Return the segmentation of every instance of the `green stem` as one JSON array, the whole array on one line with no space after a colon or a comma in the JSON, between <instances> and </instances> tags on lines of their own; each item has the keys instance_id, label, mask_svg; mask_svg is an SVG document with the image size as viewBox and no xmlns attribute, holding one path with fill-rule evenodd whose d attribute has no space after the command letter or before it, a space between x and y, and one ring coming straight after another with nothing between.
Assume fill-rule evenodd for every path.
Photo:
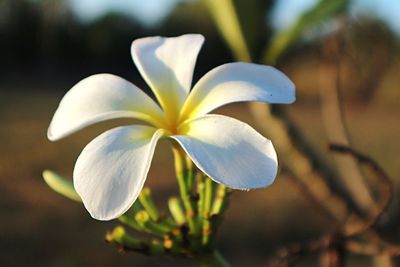
<instances>
[{"instance_id":1,"label":"green stem","mask_svg":"<svg viewBox=\"0 0 400 267\"><path fill-rule=\"evenodd\" d=\"M195 213L191 199L190 194L191 190L187 186L187 182L185 178L186 164L185 156L182 150L178 145L174 145L172 151L173 149L173 153L175 162L175 170L179 187L180 193L184 206L186 210L186 216L190 231L194 235L196 232L195 222L194 217Z\"/></svg>"},{"instance_id":2,"label":"green stem","mask_svg":"<svg viewBox=\"0 0 400 267\"><path fill-rule=\"evenodd\" d=\"M204 254L200 254L197 258L200 262L202 267L230 267L230 265L222 256L218 251L214 250Z\"/></svg>"},{"instance_id":3,"label":"green stem","mask_svg":"<svg viewBox=\"0 0 400 267\"><path fill-rule=\"evenodd\" d=\"M133 215L125 213L119 217L118 218L119 221L129 227L134 229L138 231L143 231L143 227L138 224L134 219Z\"/></svg>"},{"instance_id":4,"label":"green stem","mask_svg":"<svg viewBox=\"0 0 400 267\"><path fill-rule=\"evenodd\" d=\"M213 195L213 187L214 183L213 182L210 178L206 178L205 180L204 195L204 207L202 215L201 213L202 221L202 243L204 246L208 246L210 242L210 235L212 235L212 225L210 220L211 218L210 210L211 210Z\"/></svg>"},{"instance_id":5,"label":"green stem","mask_svg":"<svg viewBox=\"0 0 400 267\"><path fill-rule=\"evenodd\" d=\"M203 180L198 179L200 180L197 183L197 192L199 196L199 199L197 203L198 217L200 221L203 216L204 212L205 196L204 184L204 180L202 179Z\"/></svg>"},{"instance_id":6,"label":"green stem","mask_svg":"<svg viewBox=\"0 0 400 267\"><path fill-rule=\"evenodd\" d=\"M124 228L118 225L112 232L107 233L106 238L105 236L106 241L112 243L116 245L121 246L125 249L141 252L148 255L159 255L164 253L164 247L158 241L147 242L137 239L127 234Z\"/></svg>"},{"instance_id":7,"label":"green stem","mask_svg":"<svg viewBox=\"0 0 400 267\"><path fill-rule=\"evenodd\" d=\"M185 154L186 172L186 183L188 188L191 189L193 186L195 175L196 172L195 171L193 167L193 163L191 159L186 155Z\"/></svg>"},{"instance_id":8,"label":"green stem","mask_svg":"<svg viewBox=\"0 0 400 267\"><path fill-rule=\"evenodd\" d=\"M212 206L211 213L211 215L216 215L221 213L224 212L227 207L228 203L229 195L227 191L228 190L224 185L220 184L219 183L217 190L216 189L216 194L214 202Z\"/></svg>"},{"instance_id":9,"label":"green stem","mask_svg":"<svg viewBox=\"0 0 400 267\"><path fill-rule=\"evenodd\" d=\"M143 188L139 196L139 200L142 205L148 213L149 214L151 219L155 222L158 222L160 218L160 215L158 210L152 198L150 189L148 188Z\"/></svg>"},{"instance_id":10,"label":"green stem","mask_svg":"<svg viewBox=\"0 0 400 267\"><path fill-rule=\"evenodd\" d=\"M186 219L180 199L176 198L177 197L173 197L169 199L168 204L170 212L175 222L179 225L183 225L186 221Z\"/></svg>"},{"instance_id":11,"label":"green stem","mask_svg":"<svg viewBox=\"0 0 400 267\"><path fill-rule=\"evenodd\" d=\"M203 216L205 217L209 217L212 204L213 192L213 187L214 183L213 182L210 178L206 178L205 181L205 185L204 192L205 190L204 197L204 205Z\"/></svg>"},{"instance_id":12,"label":"green stem","mask_svg":"<svg viewBox=\"0 0 400 267\"><path fill-rule=\"evenodd\" d=\"M138 224L142 227L144 231L151 233L158 236L163 237L168 234L171 230L168 226L159 223L155 223L151 220L150 216L147 211L143 210L138 212L135 215L135 219Z\"/></svg>"}]
</instances>

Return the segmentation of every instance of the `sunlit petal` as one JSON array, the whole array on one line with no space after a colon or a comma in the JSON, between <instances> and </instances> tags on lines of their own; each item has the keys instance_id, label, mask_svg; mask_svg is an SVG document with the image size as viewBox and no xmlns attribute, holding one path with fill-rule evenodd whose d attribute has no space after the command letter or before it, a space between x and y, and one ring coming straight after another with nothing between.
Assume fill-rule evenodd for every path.
<instances>
[{"instance_id":1,"label":"sunlit petal","mask_svg":"<svg viewBox=\"0 0 400 267\"><path fill-rule=\"evenodd\" d=\"M111 220L121 215L128 210L137 198L144 184L151 162L156 144L159 138L163 135L163 131L147 126L124 126L107 131L102 134L89 143L84 149L77 160L74 170L74 187L82 199L85 206L93 218L101 220Z\"/></svg>"},{"instance_id":2,"label":"sunlit petal","mask_svg":"<svg viewBox=\"0 0 400 267\"><path fill-rule=\"evenodd\" d=\"M240 63L233 63L225 64L215 68L207 73L197 82L184 105L181 115L185 119L189 117L201 116L220 106L233 102L252 101L256 101L274 103L291 103L295 101L295 86L284 74L273 67L248 63L238 62Z\"/></svg>"},{"instance_id":3,"label":"sunlit petal","mask_svg":"<svg viewBox=\"0 0 400 267\"><path fill-rule=\"evenodd\" d=\"M84 79L71 88L63 98L60 103L58 108L55 113L48 130L48 138L53 141L60 139L86 126L109 119L118 118L138 118L158 126L162 120L163 116L162 110L158 106L152 99L134 85L126 80L117 76L110 74L97 74Z\"/></svg>"},{"instance_id":4,"label":"sunlit petal","mask_svg":"<svg viewBox=\"0 0 400 267\"><path fill-rule=\"evenodd\" d=\"M198 168L215 181L236 189L248 189L265 187L272 183L277 173L277 159L275 150L270 140L265 138L248 125L242 122L232 118L220 115L206 115L187 122L180 129L181 135L171 136L180 144L190 157Z\"/></svg>"},{"instance_id":5,"label":"sunlit petal","mask_svg":"<svg viewBox=\"0 0 400 267\"><path fill-rule=\"evenodd\" d=\"M135 40L132 44L131 51L133 59L137 67L141 74L155 94L161 105L167 113L177 112L183 103L191 87L192 77L195 64L199 51L204 41L204 36L197 34L189 34L171 38L157 37L149 37Z\"/></svg>"}]
</instances>

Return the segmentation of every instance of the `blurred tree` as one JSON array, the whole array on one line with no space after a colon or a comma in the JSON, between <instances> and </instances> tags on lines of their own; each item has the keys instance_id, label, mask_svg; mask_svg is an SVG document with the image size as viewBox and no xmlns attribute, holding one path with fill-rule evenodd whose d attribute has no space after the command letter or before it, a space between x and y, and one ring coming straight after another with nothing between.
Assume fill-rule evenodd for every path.
<instances>
[{"instance_id":1,"label":"blurred tree","mask_svg":"<svg viewBox=\"0 0 400 267\"><path fill-rule=\"evenodd\" d=\"M372 100L379 86L387 71L392 65L398 57L399 43L394 32L384 22L377 19L366 17L359 17L356 21L352 21L344 33L343 48L343 57L342 61L347 64L344 82L343 88L348 88L352 95L359 101L368 102Z\"/></svg>"},{"instance_id":2,"label":"blurred tree","mask_svg":"<svg viewBox=\"0 0 400 267\"><path fill-rule=\"evenodd\" d=\"M39 30L40 26L41 14L37 6L27 1L19 1L3 0L1 4L2 6L2 16L0 30L1 28L0 37L1 35L0 50L2 53L1 57L6 64L0 64L3 68L8 64L16 61L25 64L33 61L37 57L38 45L37 35L36 34Z\"/></svg>"},{"instance_id":3,"label":"blurred tree","mask_svg":"<svg viewBox=\"0 0 400 267\"><path fill-rule=\"evenodd\" d=\"M288 28L282 31L276 32L270 43L268 43L265 49L263 61L275 65L278 59L287 49L296 44L299 39L304 38L305 31L310 30L310 28L318 26L345 12L349 4L350 0L337 0L333 1L329 0L320 0L311 8L302 14L295 23L294 23Z\"/></svg>"},{"instance_id":4,"label":"blurred tree","mask_svg":"<svg viewBox=\"0 0 400 267\"><path fill-rule=\"evenodd\" d=\"M84 22L76 18L65 1L49 0L34 1L30 0L2 0L0 4L0 54L2 61L0 68L3 74L1 80L15 81L16 76L24 75L25 81L50 79L60 82L64 80L76 80L85 75L106 70L127 77L140 77L133 70L129 50L130 42L139 37L154 35L176 36L185 33L192 32L201 33L206 36L207 41L202 49L209 57L199 57L199 63L196 67L195 80L212 67L232 60L232 56L226 48L224 41L235 45L236 54L242 54L241 60L249 60L250 56L239 50L248 50L253 60L260 58L263 53L271 55L270 61L278 59L281 64L296 66L318 61L320 44L321 34L329 19L346 12L349 0L330 1L322 0L302 15L292 27L273 34L269 19L276 1L272 0L261 1L257 0L246 1L234 0L212 1L204 0L180 2L164 21L150 28L146 28L130 16L118 13L107 14L94 21ZM342 64L344 72L342 82L347 89L345 93L353 94L363 100L371 99L379 82L377 78L390 64L398 50L398 41L385 24L372 19L359 18L355 20L350 19L345 33ZM219 22L219 27L231 27L235 23L240 26L234 29L233 39L221 36L210 18L210 12ZM235 12L225 12L223 16L218 14L218 5L228 5ZM302 42L309 32L316 33L306 42ZM304 91L298 96L309 95L316 96ZM211 5L213 12L203 4ZM312 89L312 84L305 90Z\"/></svg>"}]
</instances>

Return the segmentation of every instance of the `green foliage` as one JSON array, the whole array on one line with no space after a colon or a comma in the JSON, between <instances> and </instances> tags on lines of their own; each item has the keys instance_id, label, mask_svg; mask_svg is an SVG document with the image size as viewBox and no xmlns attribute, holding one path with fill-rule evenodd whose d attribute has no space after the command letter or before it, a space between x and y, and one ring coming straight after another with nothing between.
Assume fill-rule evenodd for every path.
<instances>
[{"instance_id":1,"label":"green foliage","mask_svg":"<svg viewBox=\"0 0 400 267\"><path fill-rule=\"evenodd\" d=\"M72 200L80 202L82 201L81 199L74 189L72 181L54 172L49 170L45 170L42 174L43 177L48 186L58 193Z\"/></svg>"},{"instance_id":2,"label":"green foliage","mask_svg":"<svg viewBox=\"0 0 400 267\"><path fill-rule=\"evenodd\" d=\"M306 30L312 27L328 20L346 11L350 0L320 0L316 5L302 14L294 24L287 29L277 32L271 41L266 47L264 55L264 62L271 64L275 64L277 60L284 52L298 41Z\"/></svg>"},{"instance_id":3,"label":"green foliage","mask_svg":"<svg viewBox=\"0 0 400 267\"><path fill-rule=\"evenodd\" d=\"M251 56L253 59L257 58L260 51L263 48L262 45L270 34L270 25L266 23L265 16L270 14L271 8L275 2L274 0L252 0L248 1L238 0L233 0L234 5L237 16L240 23L241 28Z\"/></svg>"},{"instance_id":4,"label":"green foliage","mask_svg":"<svg viewBox=\"0 0 400 267\"><path fill-rule=\"evenodd\" d=\"M235 3L231 0L221 0L217 1L213 0L203 0L207 6L220 31L231 50L236 58L243 61L251 61L248 46L238 17L236 11Z\"/></svg>"},{"instance_id":5,"label":"green foliage","mask_svg":"<svg viewBox=\"0 0 400 267\"><path fill-rule=\"evenodd\" d=\"M143 188L139 196L139 200L124 214L118 217L118 221L126 227L150 235L151 241L137 238L129 234L123 226L118 226L105 236L106 241L124 249L138 252L148 255L167 255L177 257L193 257L206 266L223 267L230 266L214 248L214 239L218 225L221 221L228 199L225 186L220 185L217 191L215 187L217 185L210 179L200 174L197 182L193 181L189 182L194 175L196 171L181 150L174 149L176 173L180 189L181 198L171 197L168 202L170 214L160 213L154 201L149 188ZM42 175L47 184L56 192L75 201L81 201L73 187L72 181L50 170L45 170ZM202 188L202 192L196 191L197 195L202 193L203 199L194 197L193 193L195 188ZM198 187L198 183L205 183L204 187Z\"/></svg>"}]
</instances>

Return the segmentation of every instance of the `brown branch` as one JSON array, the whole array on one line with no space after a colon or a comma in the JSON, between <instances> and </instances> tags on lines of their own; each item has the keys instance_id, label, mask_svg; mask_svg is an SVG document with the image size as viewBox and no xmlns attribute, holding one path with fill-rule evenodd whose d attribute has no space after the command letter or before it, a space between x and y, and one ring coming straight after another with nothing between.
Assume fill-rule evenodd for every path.
<instances>
[{"instance_id":1,"label":"brown branch","mask_svg":"<svg viewBox=\"0 0 400 267\"><path fill-rule=\"evenodd\" d=\"M396 244L391 243L384 240L375 232L368 229L364 234L363 241L350 239L346 239L345 246L348 251L356 254L373 256L382 255L396 256L400 256L400 246Z\"/></svg>"},{"instance_id":2,"label":"brown branch","mask_svg":"<svg viewBox=\"0 0 400 267\"><path fill-rule=\"evenodd\" d=\"M332 151L343 154L347 154L351 156L361 164L368 166L375 174L380 183L379 189L380 193L380 197L377 204L373 208L370 212L367 219L353 231L347 234L348 236L357 234L361 233L370 228L374 226L378 221L389 205L392 198L393 191L393 185L391 180L382 168L370 157L360 153L349 147L344 145L336 144L330 144L329 149Z\"/></svg>"},{"instance_id":3,"label":"brown branch","mask_svg":"<svg viewBox=\"0 0 400 267\"><path fill-rule=\"evenodd\" d=\"M400 246L384 241L372 228L377 222L390 203L392 192L392 184L391 180L381 167L371 158L343 145L331 144L329 147L331 151L338 153L347 154L353 157L359 163L367 166L373 170L382 185L380 188L380 197L378 202L374 209L370 212L368 217L365 221L352 214L354 220L357 224L356 230L349 232L343 232L339 230L343 227L338 227L339 231L327 236L324 236L319 239L313 240L305 244L298 243L294 243L278 250L274 256L268 261L267 266L288 266L296 261L303 255L319 252L321 252L321 266L344 266L344 254L346 251L357 254L368 255L377 255L386 254L392 256L400 255ZM295 179L291 179L298 189L302 191L307 198L311 198L312 204L316 201L315 197L309 192L307 188ZM366 238L365 242L356 241L348 238L358 234L364 234ZM319 206L318 209L322 209L321 212L326 213L324 206Z\"/></svg>"},{"instance_id":4,"label":"brown branch","mask_svg":"<svg viewBox=\"0 0 400 267\"><path fill-rule=\"evenodd\" d=\"M329 218L329 220L340 224L341 222L332 211L331 209L327 208L323 201L316 196L310 189L306 184L301 182L300 180L295 178L293 175L290 174L286 176L288 180L298 191L316 210L318 212L322 215L327 218Z\"/></svg>"},{"instance_id":5,"label":"brown branch","mask_svg":"<svg viewBox=\"0 0 400 267\"><path fill-rule=\"evenodd\" d=\"M251 103L250 106L253 114L257 121L266 123L260 123L259 126L265 135L272 139L280 157L283 167L299 182L294 185L301 185L301 190L306 190L308 195L311 196L310 200L318 203L315 205L321 205L329 213L336 218L335 221L343 221L343 215L348 213L348 206L353 207L354 203L348 195L344 194L340 184L337 183L338 179L335 172L322 158L316 151L312 145L308 142L294 123L282 109L276 109L278 116L273 115L268 105L260 103Z\"/></svg>"},{"instance_id":6,"label":"brown branch","mask_svg":"<svg viewBox=\"0 0 400 267\"><path fill-rule=\"evenodd\" d=\"M375 244L367 243L360 242L352 240L348 240L345 244L345 248L350 252L355 254L371 256L382 254L384 251L384 247Z\"/></svg>"},{"instance_id":7,"label":"brown branch","mask_svg":"<svg viewBox=\"0 0 400 267\"><path fill-rule=\"evenodd\" d=\"M321 250L326 247L328 237L323 237L323 238L311 241L305 244L297 243L293 243L282 248L276 251L275 255L270 258L266 265L267 267L271 267L280 266L283 264L290 265L297 261L299 257L306 254L315 253Z\"/></svg>"},{"instance_id":8,"label":"brown branch","mask_svg":"<svg viewBox=\"0 0 400 267\"><path fill-rule=\"evenodd\" d=\"M337 142L349 145L350 140L344 117L342 104L340 98L340 73L339 69L340 59L340 47L339 32L326 39L322 47L322 59L320 64L319 87L319 97L321 105L321 114L326 134L330 142ZM335 156L334 159L337 165L340 176L340 180L357 205L355 210L358 215L365 217L374 201L356 161L351 156ZM350 176L352 179L345 179Z\"/></svg>"},{"instance_id":9,"label":"brown branch","mask_svg":"<svg viewBox=\"0 0 400 267\"><path fill-rule=\"evenodd\" d=\"M321 266L339 267L344 265L344 255L345 251L344 242L344 236L339 232L334 232L333 234L329 235L322 236L321 238L310 241L302 244L300 243L293 243L282 248L278 250L273 257L271 257L266 266L269 267L285 266L289 266L295 263L301 256L316 253L321 253Z\"/></svg>"}]
</instances>

